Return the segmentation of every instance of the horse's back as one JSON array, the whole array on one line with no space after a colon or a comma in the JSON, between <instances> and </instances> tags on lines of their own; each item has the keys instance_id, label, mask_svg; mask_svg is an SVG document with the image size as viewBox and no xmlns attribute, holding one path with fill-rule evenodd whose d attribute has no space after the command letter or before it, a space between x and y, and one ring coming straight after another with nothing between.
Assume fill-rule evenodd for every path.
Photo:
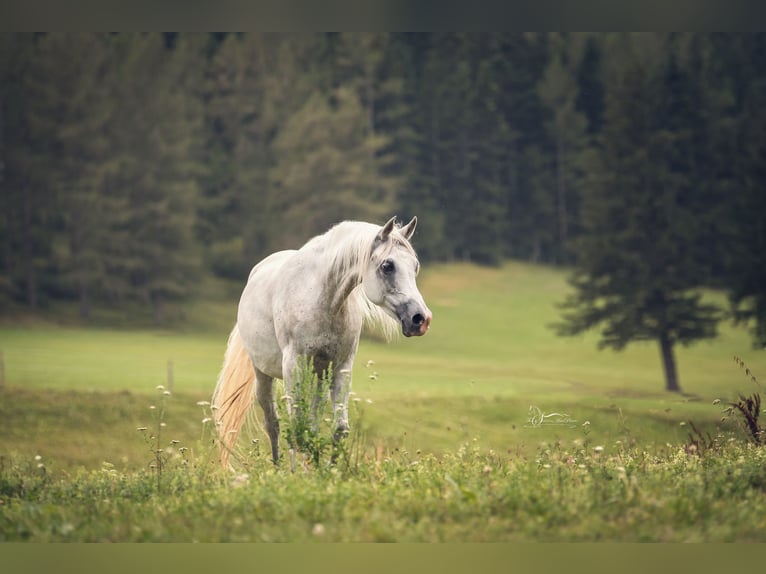
<instances>
[{"instance_id":1,"label":"horse's back","mask_svg":"<svg viewBox=\"0 0 766 574\"><path fill-rule=\"evenodd\" d=\"M278 270L290 257L296 253L296 250L285 250L283 251L275 252L260 261L252 268L248 277L248 283L253 280L254 276L259 273L262 274L272 273L276 274Z\"/></svg>"}]
</instances>

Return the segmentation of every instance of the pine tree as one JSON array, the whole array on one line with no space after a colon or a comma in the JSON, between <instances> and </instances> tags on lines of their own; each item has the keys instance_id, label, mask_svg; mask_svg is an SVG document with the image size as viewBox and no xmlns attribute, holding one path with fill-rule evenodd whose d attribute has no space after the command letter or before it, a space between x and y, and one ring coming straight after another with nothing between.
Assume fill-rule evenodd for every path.
<instances>
[{"instance_id":1,"label":"pine tree","mask_svg":"<svg viewBox=\"0 0 766 574\"><path fill-rule=\"evenodd\" d=\"M237 194L237 165L235 154L240 138L240 127L244 118L251 115L258 99L250 88L248 67L252 65L253 55L246 53L244 41L238 34L227 34L215 47L206 69L203 92L205 104L204 160L208 170L200 182L200 194L196 219L195 232L205 253L206 264L215 274L240 279L247 271L247 264L244 260L243 243L243 228L246 217L242 200Z\"/></svg>"},{"instance_id":2,"label":"pine tree","mask_svg":"<svg viewBox=\"0 0 766 574\"><path fill-rule=\"evenodd\" d=\"M445 136L447 129L443 109L444 80L451 71L447 57L453 58L448 43L451 37L447 34L427 34L404 37L413 60L413 69L408 72L408 83L412 91L412 106L415 111L413 122L422 129L415 142L417 167L413 185L404 205L412 211L417 211L423 223L418 225L422 230L419 248L424 256L436 259L447 259L455 256L454 241L448 230L452 219L449 215L450 206L444 183L449 177L448 173L450 169L448 155L445 148L449 139ZM427 219L424 212L428 213Z\"/></svg>"},{"instance_id":3,"label":"pine tree","mask_svg":"<svg viewBox=\"0 0 766 574\"><path fill-rule=\"evenodd\" d=\"M424 118L418 105L422 84L420 43L426 38L426 34L389 34L379 71L379 84L375 106L375 123L377 131L388 139L389 144L381 150L385 161L379 168L384 175L396 178L397 194L395 202L396 212L402 220L408 220L415 215L419 216L417 239L419 257L424 261L437 256L440 249L442 230L438 209L430 193L430 178L426 168L429 155L425 142Z\"/></svg>"},{"instance_id":4,"label":"pine tree","mask_svg":"<svg viewBox=\"0 0 766 574\"><path fill-rule=\"evenodd\" d=\"M59 222L54 243L53 260L58 270L56 277L57 288L77 292L81 319L88 319L92 297L106 281L106 252L104 247L109 241L110 204L102 193L114 165L110 158L113 151L107 132L108 125L114 112L115 102L108 80L108 37L96 34L49 34L39 39L37 55L25 93L35 104L30 110L30 126L36 140L45 143L45 149L38 150L46 169L38 176L45 180L41 184L48 188L59 213Z\"/></svg>"},{"instance_id":5,"label":"pine tree","mask_svg":"<svg viewBox=\"0 0 766 574\"><path fill-rule=\"evenodd\" d=\"M119 38L119 80L123 89L123 104L115 133L119 140L119 173L114 182L115 192L129 201L121 229L125 241L116 247L113 271L128 278L131 291L151 304L157 325L165 323L165 302L190 296L199 264L193 232L199 179L203 173L199 165L202 118L199 99L192 88L198 84L200 38L180 37L172 49L165 49L163 37L157 34L130 35Z\"/></svg>"},{"instance_id":6,"label":"pine tree","mask_svg":"<svg viewBox=\"0 0 766 574\"><path fill-rule=\"evenodd\" d=\"M465 259L487 264L497 264L505 254L504 240L506 233L509 172L507 165L515 134L508 122L501 101L503 97L502 73L504 69L503 45L492 35L466 34L441 34L434 37L425 61L422 95L418 104L425 123L424 143L428 151L424 165L433 212L429 212L429 217L438 216L442 223L441 244L442 257Z\"/></svg>"},{"instance_id":7,"label":"pine tree","mask_svg":"<svg viewBox=\"0 0 766 574\"><path fill-rule=\"evenodd\" d=\"M604 101L604 92L602 64L602 35L588 34L585 40L584 52L577 73L577 82L578 86L576 100L576 109L587 117L587 133L592 136L599 133L603 123Z\"/></svg>"},{"instance_id":8,"label":"pine tree","mask_svg":"<svg viewBox=\"0 0 766 574\"><path fill-rule=\"evenodd\" d=\"M243 35L228 35L213 57L206 82L206 155L211 174L203 184L203 201L201 205L198 232L210 249L209 257L215 272L221 275L240 278L254 263L280 245L279 232L283 229L282 214L276 211L277 190L271 176L277 160L273 146L278 134L301 107L319 82L316 57L317 38L313 35L248 33Z\"/></svg>"},{"instance_id":9,"label":"pine tree","mask_svg":"<svg viewBox=\"0 0 766 574\"><path fill-rule=\"evenodd\" d=\"M507 234L508 163L515 136L502 105L502 82L505 63L501 42L493 35L483 35L478 40L475 79L469 94L473 109L472 119L468 133L468 140L471 171L464 193L470 199L461 224L465 231L467 244L471 246L471 258L480 263L498 265L505 255L504 240Z\"/></svg>"},{"instance_id":10,"label":"pine tree","mask_svg":"<svg viewBox=\"0 0 766 574\"><path fill-rule=\"evenodd\" d=\"M466 216L471 193L468 186L471 176L470 145L468 131L473 102L471 93L472 73L469 55L471 38L467 33L455 34L445 34L438 38L432 49L429 71L435 75L430 77L434 92L430 100L432 132L429 144L434 150L438 167L434 191L445 212L445 232L443 238L450 258L470 259L472 246L462 225L462 219Z\"/></svg>"},{"instance_id":11,"label":"pine tree","mask_svg":"<svg viewBox=\"0 0 766 574\"><path fill-rule=\"evenodd\" d=\"M0 255L0 305L22 300L34 307L37 303L37 266L32 263L39 258L34 248L35 238L41 228L31 226L32 204L36 199L31 188L28 175L31 171L32 143L28 128L27 114L31 102L24 95L27 75L35 53L34 38L29 34L5 34L0 34L0 242L2 251Z\"/></svg>"},{"instance_id":12,"label":"pine tree","mask_svg":"<svg viewBox=\"0 0 766 574\"><path fill-rule=\"evenodd\" d=\"M395 196L397 208L403 208L417 184L418 173L416 160L420 138L413 123L417 123L416 113L413 107L414 97L413 86L407 84L407 74L414 74L412 59L406 45L389 33L344 33L338 37L334 66L336 70L334 74L341 84L355 90L367 116L367 126L366 137L376 139L379 143L370 155L371 169L385 179L387 185ZM420 210L411 204L398 216L406 220Z\"/></svg>"},{"instance_id":13,"label":"pine tree","mask_svg":"<svg viewBox=\"0 0 766 574\"><path fill-rule=\"evenodd\" d=\"M557 254L555 199L550 194L555 188L554 171L550 168L552 154L548 137L545 130L547 110L540 96L539 88L549 57L548 35L533 33L529 34L511 33L501 35L502 47L506 62L500 85L502 98L500 105L508 124L513 129L507 152L508 180L507 195L506 254L514 257L536 261L554 262Z\"/></svg>"},{"instance_id":14,"label":"pine tree","mask_svg":"<svg viewBox=\"0 0 766 574\"><path fill-rule=\"evenodd\" d=\"M24 303L31 309L37 309L47 297L55 280L53 257L56 230L60 225L58 205L59 193L57 184L50 170L55 163L54 150L56 144L50 130L51 124L45 121L45 108L53 101L42 88L46 82L39 38L30 34L2 35L0 95L2 144L2 182L4 215L2 219L3 237L3 265L8 274L7 289L11 298Z\"/></svg>"},{"instance_id":15,"label":"pine tree","mask_svg":"<svg viewBox=\"0 0 766 574\"><path fill-rule=\"evenodd\" d=\"M568 254L572 226L577 220L577 206L579 202L579 190L583 176L581 166L581 160L586 148L586 138L587 118L576 109L577 92L576 71L581 64L585 38L579 35L569 36L554 34L551 39L551 58L538 87L540 97L548 112L549 118L545 125L552 151L551 171L555 172L555 193L550 193L556 208L558 260L562 262L572 259Z\"/></svg>"},{"instance_id":16,"label":"pine tree","mask_svg":"<svg viewBox=\"0 0 766 574\"><path fill-rule=\"evenodd\" d=\"M748 84L744 91L741 111L737 123L737 155L734 161L734 186L728 189L729 193L726 199L728 226L724 233L727 239L727 285L729 289L729 298L735 319L751 328L754 346L766 348L766 215L766 98L766 66L762 60L766 50L766 34L746 38L747 58L745 68L750 71Z\"/></svg>"},{"instance_id":17,"label":"pine tree","mask_svg":"<svg viewBox=\"0 0 766 574\"><path fill-rule=\"evenodd\" d=\"M549 155L544 153L538 145L528 145L522 151L518 161L519 180L524 182L523 189L513 186L511 195L512 209L515 214L512 233L514 248L511 254L526 258L533 263L552 260L556 251L557 240L556 225L556 203L552 197L552 192L555 188L555 171L551 169Z\"/></svg>"},{"instance_id":18,"label":"pine tree","mask_svg":"<svg viewBox=\"0 0 766 574\"><path fill-rule=\"evenodd\" d=\"M578 265L570 281L575 291L562 303L564 321L556 326L560 335L572 335L601 326L600 346L621 349L632 341L653 340L659 343L668 391L680 391L674 349L677 344L687 345L696 340L715 336L720 309L703 301L699 288L705 276L691 255L696 237L694 212L686 206L690 190L682 166L677 165L673 154L679 134L663 123L669 111L663 72L663 58L667 45L663 37L643 36L617 36L610 45L612 64L608 72L605 121L600 148L584 198L583 209L585 233L579 240Z\"/></svg>"},{"instance_id":19,"label":"pine tree","mask_svg":"<svg viewBox=\"0 0 766 574\"><path fill-rule=\"evenodd\" d=\"M282 247L296 245L343 219L379 221L391 212L395 189L368 159L385 143L381 136L370 137L367 133L367 116L354 90L341 86L329 96L316 91L281 129L274 142L275 163L271 173L271 182L276 191L275 212L280 214L281 233L278 238Z\"/></svg>"}]
</instances>

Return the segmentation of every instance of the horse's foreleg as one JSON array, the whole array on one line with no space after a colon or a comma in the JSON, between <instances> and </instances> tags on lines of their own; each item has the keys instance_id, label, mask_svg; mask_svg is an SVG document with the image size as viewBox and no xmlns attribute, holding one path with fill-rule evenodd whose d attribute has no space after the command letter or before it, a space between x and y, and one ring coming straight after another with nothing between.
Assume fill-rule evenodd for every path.
<instances>
[{"instance_id":1,"label":"horse's foreleg","mask_svg":"<svg viewBox=\"0 0 766 574\"><path fill-rule=\"evenodd\" d=\"M264 413L264 425L270 440L273 462L278 464L279 456L279 421L273 395L273 379L267 375L256 369L256 393L257 399Z\"/></svg>"},{"instance_id":2,"label":"horse's foreleg","mask_svg":"<svg viewBox=\"0 0 766 574\"><path fill-rule=\"evenodd\" d=\"M347 436L350 429L348 414L348 405L349 395L351 388L351 370L350 365L340 369L335 373L333 378L331 395L333 407L335 429L334 440L336 444L343 438Z\"/></svg>"}]
</instances>

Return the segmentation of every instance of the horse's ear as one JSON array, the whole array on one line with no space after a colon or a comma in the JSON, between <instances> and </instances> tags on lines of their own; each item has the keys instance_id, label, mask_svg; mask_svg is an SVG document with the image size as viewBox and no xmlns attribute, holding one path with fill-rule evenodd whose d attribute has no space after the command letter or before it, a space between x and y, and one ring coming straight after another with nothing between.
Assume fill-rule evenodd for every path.
<instances>
[{"instance_id":1,"label":"horse's ear","mask_svg":"<svg viewBox=\"0 0 766 574\"><path fill-rule=\"evenodd\" d=\"M406 225L400 229L401 234L408 240L412 237L416 228L417 224L417 218L415 215L410 222Z\"/></svg>"},{"instance_id":2,"label":"horse's ear","mask_svg":"<svg viewBox=\"0 0 766 574\"><path fill-rule=\"evenodd\" d=\"M384 225L380 231L377 236L379 240L383 241L387 240L388 237L394 228L396 220L396 216L394 216Z\"/></svg>"}]
</instances>

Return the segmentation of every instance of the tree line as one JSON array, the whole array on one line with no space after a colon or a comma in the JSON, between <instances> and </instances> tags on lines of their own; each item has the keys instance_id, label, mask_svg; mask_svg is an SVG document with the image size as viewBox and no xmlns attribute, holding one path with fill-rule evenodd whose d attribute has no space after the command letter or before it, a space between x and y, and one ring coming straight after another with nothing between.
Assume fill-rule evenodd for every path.
<instances>
[{"instance_id":1,"label":"tree line","mask_svg":"<svg viewBox=\"0 0 766 574\"><path fill-rule=\"evenodd\" d=\"M243 281L252 263L273 250L296 246L343 218L382 221L391 214L420 216L417 247L424 260L465 260L492 265L511 258L573 267L575 294L564 306L563 334L605 324L603 344L618 347L638 338L666 338L673 344L711 335L721 312L700 302L699 287L714 286L727 290L735 317L752 325L755 342L766 345L766 161L766 36L762 34L491 33L151 34L2 34L0 42L0 306L25 305L36 308L57 300L78 300L83 319L95 304L119 308L124 301L145 301L161 323L165 302L191 297L200 278L211 275Z\"/></svg>"}]
</instances>

